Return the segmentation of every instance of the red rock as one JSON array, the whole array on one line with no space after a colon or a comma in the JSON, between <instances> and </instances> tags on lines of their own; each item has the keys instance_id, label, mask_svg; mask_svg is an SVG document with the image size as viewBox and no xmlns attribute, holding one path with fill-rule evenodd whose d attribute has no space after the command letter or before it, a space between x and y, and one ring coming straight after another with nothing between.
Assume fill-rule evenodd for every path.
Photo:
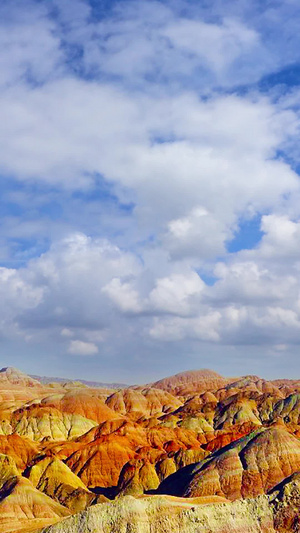
<instances>
[{"instance_id":1,"label":"red rock","mask_svg":"<svg viewBox=\"0 0 300 533\"><path fill-rule=\"evenodd\" d=\"M208 391L214 391L226 385L228 381L216 372L206 369L197 370L184 372L165 378L154 383L152 386L156 388L160 388L176 395L185 394L189 392L198 392L200 393Z\"/></svg>"}]
</instances>

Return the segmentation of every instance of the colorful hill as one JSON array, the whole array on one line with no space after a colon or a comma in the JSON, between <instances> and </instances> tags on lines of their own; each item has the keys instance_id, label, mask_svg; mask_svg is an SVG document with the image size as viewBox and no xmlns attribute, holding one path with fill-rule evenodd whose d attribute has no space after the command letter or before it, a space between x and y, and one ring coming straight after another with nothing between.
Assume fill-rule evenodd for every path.
<instances>
[{"instance_id":1,"label":"colorful hill","mask_svg":"<svg viewBox=\"0 0 300 533\"><path fill-rule=\"evenodd\" d=\"M29 532L47 526L50 532L86 532L93 526L96 533L104 528L107 533L124 530L160 532L177 531L197 532L197 522L207 531L224 533L230 531L296 532L298 520L295 505L299 502L300 442L300 382L285 380L268 381L254 375L227 379L210 370L184 372L149 385L114 389L89 387L78 382L56 383L41 383L16 369L4 368L0 373L0 533ZM262 511L266 514L266 522L261 521Z\"/></svg>"}]
</instances>

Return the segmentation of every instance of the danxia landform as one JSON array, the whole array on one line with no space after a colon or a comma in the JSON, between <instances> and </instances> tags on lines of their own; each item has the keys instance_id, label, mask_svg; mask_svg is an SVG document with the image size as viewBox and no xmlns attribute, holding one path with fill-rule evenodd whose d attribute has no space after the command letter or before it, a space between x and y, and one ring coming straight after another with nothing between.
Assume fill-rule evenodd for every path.
<instances>
[{"instance_id":1,"label":"danxia landform","mask_svg":"<svg viewBox=\"0 0 300 533\"><path fill-rule=\"evenodd\" d=\"M254 375L226 378L208 369L188 371L140 386L86 384L79 381L39 380L13 368L7 367L0 370L0 533L42 532L47 533L115 533L119 532L150 533L230 533L284 533L300 531L300 379L269 381Z\"/></svg>"}]
</instances>

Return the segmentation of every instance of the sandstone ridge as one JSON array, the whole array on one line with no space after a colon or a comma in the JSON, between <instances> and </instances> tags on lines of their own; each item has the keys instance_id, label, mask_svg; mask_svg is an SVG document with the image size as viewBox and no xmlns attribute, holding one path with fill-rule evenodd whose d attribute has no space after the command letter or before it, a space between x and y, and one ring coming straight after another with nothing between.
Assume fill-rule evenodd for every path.
<instances>
[{"instance_id":1,"label":"sandstone ridge","mask_svg":"<svg viewBox=\"0 0 300 533\"><path fill-rule=\"evenodd\" d=\"M50 532L76 531L143 533L175 531L225 533L232 531L299 533L298 511L300 503L300 380L266 381L255 374L227 379L208 369L184 372L149 385L112 389L86 386L79 382L53 383L40 383L16 369L6 367L0 373L0 533L28 533L47 526ZM269 517L267 522L262 521L262 515Z\"/></svg>"}]
</instances>

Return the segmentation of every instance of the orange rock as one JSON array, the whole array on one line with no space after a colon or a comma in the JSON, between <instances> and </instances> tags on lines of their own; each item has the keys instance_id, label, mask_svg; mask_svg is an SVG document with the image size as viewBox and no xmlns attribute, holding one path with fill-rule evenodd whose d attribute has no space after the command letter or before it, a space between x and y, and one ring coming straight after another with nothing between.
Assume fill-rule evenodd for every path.
<instances>
[{"instance_id":1,"label":"orange rock","mask_svg":"<svg viewBox=\"0 0 300 533\"><path fill-rule=\"evenodd\" d=\"M22 471L31 476L36 486L74 511L105 499L102 492L112 495L116 493L141 495L156 488L173 491L180 495L197 495L208 500L244 498L265 492L299 468L299 441L294 435L300 436L300 411L299 381L283 380L272 382L253 376L226 379L210 370L192 371L161 380L152 386L131 387L117 391L90 388L74 382L66 385L43 386L31 378L15 370L5 369L0 375L0 452L10 455L17 463L17 478ZM3 473L6 468L5 461L2 466Z\"/></svg>"},{"instance_id":2,"label":"orange rock","mask_svg":"<svg viewBox=\"0 0 300 533\"><path fill-rule=\"evenodd\" d=\"M277 533L298 532L300 528L300 517L299 513L300 505L300 472L296 472L291 476L285 479L270 492L270 496L274 511L274 527Z\"/></svg>"},{"instance_id":3,"label":"orange rock","mask_svg":"<svg viewBox=\"0 0 300 533\"><path fill-rule=\"evenodd\" d=\"M28 530L54 523L60 519L69 515L69 511L56 502L34 488L30 481L19 475L18 470L12 458L8 456L0 454L0 529L3 533L11 531Z\"/></svg>"},{"instance_id":4,"label":"orange rock","mask_svg":"<svg viewBox=\"0 0 300 533\"><path fill-rule=\"evenodd\" d=\"M136 419L146 415L148 417L173 411L183 404L176 398L167 392L159 389L151 388L139 389L127 388L113 394L107 399L106 404L112 409L123 415L127 415Z\"/></svg>"},{"instance_id":5,"label":"orange rock","mask_svg":"<svg viewBox=\"0 0 300 533\"><path fill-rule=\"evenodd\" d=\"M83 390L79 389L71 390L62 395L53 395L43 399L40 405L53 409L57 409L63 413L75 414L80 415L86 419L91 420L99 424L107 420L111 420L116 418L116 413L112 410L101 400L97 396L94 392L90 392L86 389Z\"/></svg>"},{"instance_id":6,"label":"orange rock","mask_svg":"<svg viewBox=\"0 0 300 533\"><path fill-rule=\"evenodd\" d=\"M12 428L14 433L31 438L33 440L39 441L46 437L55 440L67 439L81 435L96 425L94 421L85 418L79 414L63 412L53 406L40 405L39 403L23 407L15 411L12 415L11 422Z\"/></svg>"},{"instance_id":7,"label":"orange rock","mask_svg":"<svg viewBox=\"0 0 300 533\"><path fill-rule=\"evenodd\" d=\"M272 428L264 430L259 430L220 450L194 468L194 472L184 491L184 496L220 495L232 500L242 497L254 497L260 494L265 493L285 478L300 469L300 441L283 429Z\"/></svg>"},{"instance_id":8,"label":"orange rock","mask_svg":"<svg viewBox=\"0 0 300 533\"><path fill-rule=\"evenodd\" d=\"M26 476L31 482L35 488L46 494L66 507L73 512L78 512L89 506L95 499L95 495L89 491L84 484L68 467L68 466L57 458L49 457L45 456L37 459L33 465L26 471Z\"/></svg>"},{"instance_id":9,"label":"orange rock","mask_svg":"<svg viewBox=\"0 0 300 533\"><path fill-rule=\"evenodd\" d=\"M97 487L107 487L116 486L119 478L119 474L122 468L130 459L134 457L135 453L131 447L125 444L124 439L120 442L119 439L111 439L107 441L100 440L100 442L96 441L92 444L87 445L71 455L67 460L66 463L71 469L85 484L88 488Z\"/></svg>"},{"instance_id":10,"label":"orange rock","mask_svg":"<svg viewBox=\"0 0 300 533\"><path fill-rule=\"evenodd\" d=\"M25 374L19 370L13 367L5 367L0 370L0 385L1 389L8 385L16 386L24 388L35 388L42 389L42 386L40 382L36 380Z\"/></svg>"},{"instance_id":11,"label":"orange rock","mask_svg":"<svg viewBox=\"0 0 300 533\"><path fill-rule=\"evenodd\" d=\"M184 372L165 378L156 382L151 386L163 389L175 395L185 394L192 391L201 393L207 391L214 391L226 385L228 381L216 372L206 369L197 370Z\"/></svg>"},{"instance_id":12,"label":"orange rock","mask_svg":"<svg viewBox=\"0 0 300 533\"><path fill-rule=\"evenodd\" d=\"M27 438L21 437L18 435L12 435L4 436L0 435L0 453L7 455L13 458L19 470L22 471L25 469L28 464L30 464L34 457L38 454L39 450L38 446L33 442Z\"/></svg>"}]
</instances>

